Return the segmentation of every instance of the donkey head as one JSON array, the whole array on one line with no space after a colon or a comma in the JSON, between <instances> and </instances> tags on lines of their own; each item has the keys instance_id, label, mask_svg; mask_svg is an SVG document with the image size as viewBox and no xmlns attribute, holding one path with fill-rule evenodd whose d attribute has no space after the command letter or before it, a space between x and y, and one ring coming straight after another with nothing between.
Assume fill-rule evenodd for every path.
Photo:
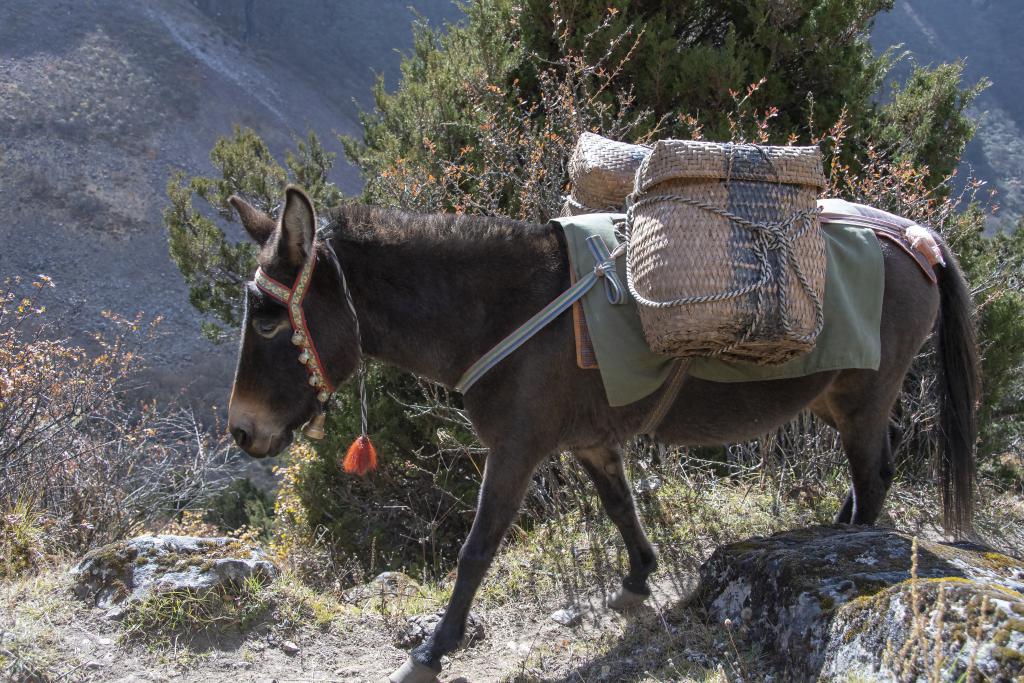
<instances>
[{"instance_id":1,"label":"donkey head","mask_svg":"<svg viewBox=\"0 0 1024 683\"><path fill-rule=\"evenodd\" d=\"M324 384L311 386L312 375L304 365L313 354L328 385L337 386L357 369L360 353L357 326L351 307L346 304L346 285L339 261L328 243L316 238L316 217L311 201L302 190L289 185L280 218L276 221L236 196L229 198L247 232L261 246L257 261L265 284L268 279L294 291L301 272L309 274L300 308L312 344L297 346L293 326L295 310L289 316L289 306L252 281L246 283L240 350L229 407L228 427L237 444L252 457L274 456L291 443L293 431L320 411L318 394L326 390Z\"/></svg>"}]
</instances>

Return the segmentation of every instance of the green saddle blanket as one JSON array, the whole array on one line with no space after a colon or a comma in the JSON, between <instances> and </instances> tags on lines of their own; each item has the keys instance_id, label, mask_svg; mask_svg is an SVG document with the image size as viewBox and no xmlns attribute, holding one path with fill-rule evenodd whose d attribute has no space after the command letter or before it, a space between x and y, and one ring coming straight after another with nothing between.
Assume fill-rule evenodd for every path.
<instances>
[{"instance_id":1,"label":"green saddle blanket","mask_svg":"<svg viewBox=\"0 0 1024 683\"><path fill-rule=\"evenodd\" d=\"M878 369L880 358L880 325L884 280L884 265L878 241L871 229L844 224L822 224L827 261L823 327L813 351L780 365L771 367L706 358L695 358L689 370L689 376L716 382L744 382L791 378L826 371L844 369ZM624 292L625 304L611 305L602 286L590 290L582 300L585 318L610 406L622 406L644 398L660 387L671 371L674 358L652 353L644 337L636 305L628 291ZM610 251L619 243L614 223L623 219L622 215L605 213L573 216L553 220L564 230L572 268L577 279L592 271L596 262L585 241L590 235L601 235ZM625 258L620 258L616 264L620 280L625 285Z\"/></svg>"}]
</instances>

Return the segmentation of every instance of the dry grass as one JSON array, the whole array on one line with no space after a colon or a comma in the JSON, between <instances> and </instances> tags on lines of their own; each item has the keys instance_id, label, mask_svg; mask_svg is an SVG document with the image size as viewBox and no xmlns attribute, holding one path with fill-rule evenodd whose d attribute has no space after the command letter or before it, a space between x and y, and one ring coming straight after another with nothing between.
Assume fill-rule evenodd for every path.
<instances>
[{"instance_id":1,"label":"dry grass","mask_svg":"<svg viewBox=\"0 0 1024 683\"><path fill-rule=\"evenodd\" d=\"M633 462L638 504L649 535L658 548L660 568L653 578L655 595L649 608L625 617L599 611L604 599L626 570L625 552L617 533L584 487L567 486L574 498L565 512L528 530L517 529L496 562L478 597L477 607L498 624L514 620L521 628L565 605L579 605L584 613L584 625L560 638L539 638L520 658L519 671L506 679L515 681L594 680L662 681L761 680L771 672L762 654L753 650L726 624L710 623L700 610L687 604L687 597L696 585L697 567L720 544L830 521L847 490L842 471L833 472L810 489L784 477L763 476L758 470L734 471L729 477L715 476L706 468L683 465L684 452L669 452L659 469ZM937 495L931 486L898 479L881 524L935 538L941 536ZM1011 554L1024 555L1024 542L1018 530L1024 528L1024 514L1007 506L1006 494L981 497L977 519L980 528L1001 533L982 533L988 543Z\"/></svg>"},{"instance_id":2,"label":"dry grass","mask_svg":"<svg viewBox=\"0 0 1024 683\"><path fill-rule=\"evenodd\" d=\"M826 521L816 502L805 498L780 496L773 483L761 487L756 479L713 478L694 471L686 478L663 471L632 474L644 491L638 494L638 505L652 541L658 549L660 568L653 578L654 596L648 608L623 616L605 611L602 603L626 570L625 552L618 534L593 499L527 532L518 529L497 561L478 598L479 607L492 619L517 621L523 626L563 605L577 605L584 611L584 625L578 630L566 631L563 638L541 639L521 659L518 672L506 679L518 681L576 680L695 681L760 680L763 673L760 654L749 650L724 625L709 623L703 613L686 602L696 584L697 568L717 544Z\"/></svg>"},{"instance_id":3,"label":"dry grass","mask_svg":"<svg viewBox=\"0 0 1024 683\"><path fill-rule=\"evenodd\" d=\"M65 646L65 634L81 610L69 601L68 587L63 574L53 567L36 574L7 582L0 581L0 680L23 681L42 681L75 680L85 664L79 658L67 652Z\"/></svg>"}]
</instances>

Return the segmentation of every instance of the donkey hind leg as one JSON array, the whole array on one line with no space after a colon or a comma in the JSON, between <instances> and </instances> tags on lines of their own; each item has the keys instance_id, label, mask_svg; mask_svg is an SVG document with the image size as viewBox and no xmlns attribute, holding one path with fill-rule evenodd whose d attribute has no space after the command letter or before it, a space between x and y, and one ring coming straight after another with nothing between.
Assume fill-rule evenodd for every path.
<instances>
[{"instance_id":1,"label":"donkey hind leg","mask_svg":"<svg viewBox=\"0 0 1024 683\"><path fill-rule=\"evenodd\" d=\"M621 534L627 551L630 567L629 573L623 578L621 587L610 596L607 603L609 607L619 610L637 606L651 595L646 579L656 569L657 563L655 552L644 532L637 514L634 501L623 465L622 450L618 448L599 447L575 451L575 455L595 485L605 510Z\"/></svg>"},{"instance_id":2,"label":"donkey hind leg","mask_svg":"<svg viewBox=\"0 0 1024 683\"><path fill-rule=\"evenodd\" d=\"M389 679L392 683L426 683L436 681L436 674L440 672L442 656L455 649L464 635L466 621L473 598L487 571L506 532L516 517L535 468L549 454L494 448L486 461L477 512L469 535L460 551L454 588L445 613L432 635L412 652L405 664L392 674Z\"/></svg>"},{"instance_id":3,"label":"donkey hind leg","mask_svg":"<svg viewBox=\"0 0 1024 683\"><path fill-rule=\"evenodd\" d=\"M852 487L835 518L835 522L869 525L875 523L881 511L894 475L892 456L893 429L888 424L887 413L880 410L870 416L866 410L854 420L841 420L839 427L841 441L849 462L852 482Z\"/></svg>"},{"instance_id":4,"label":"donkey hind leg","mask_svg":"<svg viewBox=\"0 0 1024 683\"><path fill-rule=\"evenodd\" d=\"M862 439L868 435L863 433L851 437L841 436L844 449L848 455L854 485L848 493L843 504L834 519L835 523L850 524L873 524L880 512L894 475L893 456L894 444L898 444L903 431L895 422L890 422L882 437L875 468L876 476L872 476L873 457L869 450L870 446L850 443L856 439ZM861 480L861 490L858 495L857 481ZM855 505L859 500L861 505Z\"/></svg>"}]
</instances>

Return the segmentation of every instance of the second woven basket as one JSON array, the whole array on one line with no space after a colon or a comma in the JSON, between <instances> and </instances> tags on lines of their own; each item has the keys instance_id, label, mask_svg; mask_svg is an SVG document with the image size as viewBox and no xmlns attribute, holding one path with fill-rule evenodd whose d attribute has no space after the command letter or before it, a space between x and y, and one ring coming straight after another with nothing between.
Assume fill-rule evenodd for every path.
<instances>
[{"instance_id":1,"label":"second woven basket","mask_svg":"<svg viewBox=\"0 0 1024 683\"><path fill-rule=\"evenodd\" d=\"M561 215L566 216L607 211L621 212L626 198L633 190L636 170L650 153L650 147L615 141L586 131L579 138L568 163L568 171L572 191L565 199Z\"/></svg>"}]
</instances>

